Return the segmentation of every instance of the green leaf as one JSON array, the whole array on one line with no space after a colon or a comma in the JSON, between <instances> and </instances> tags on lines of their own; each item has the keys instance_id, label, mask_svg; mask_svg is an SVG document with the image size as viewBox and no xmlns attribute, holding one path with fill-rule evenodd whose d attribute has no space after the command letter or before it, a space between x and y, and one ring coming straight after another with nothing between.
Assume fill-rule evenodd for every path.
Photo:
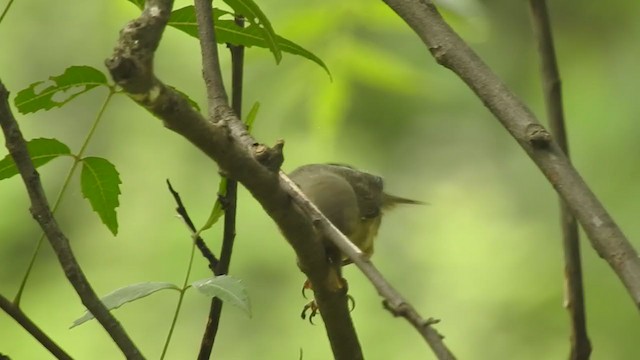
<instances>
[{"instance_id":1,"label":"green leaf","mask_svg":"<svg viewBox=\"0 0 640 360\"><path fill-rule=\"evenodd\" d=\"M281 61L282 56L280 47L277 41L277 36L274 31L269 20L256 3L251 0L224 0L234 11L238 15L242 15L251 24L254 29L259 29L262 36L267 46L271 51L273 53L277 64Z\"/></svg>"},{"instance_id":2,"label":"green leaf","mask_svg":"<svg viewBox=\"0 0 640 360\"><path fill-rule=\"evenodd\" d=\"M59 156L66 155L70 155L70 150L67 145L55 139L40 138L30 140L27 144L28 152L35 167L37 168L45 164ZM9 178L19 173L14 161L10 154L7 154L0 162L0 180Z\"/></svg>"},{"instance_id":3,"label":"green leaf","mask_svg":"<svg viewBox=\"0 0 640 360\"><path fill-rule=\"evenodd\" d=\"M17 95L14 101L16 106L21 113L25 114L42 110L48 110L54 107L61 107L77 96L101 85L107 85L107 78L102 72L92 67L86 66L70 66L62 75L50 77L48 82L43 81L39 81L32 84L27 88L20 91ZM43 85L47 87L42 89Z\"/></svg>"},{"instance_id":4,"label":"green leaf","mask_svg":"<svg viewBox=\"0 0 640 360\"><path fill-rule=\"evenodd\" d=\"M198 235L212 227L220 218L224 214L224 210L222 205L221 198L224 198L226 195L227 184L227 180L225 177L221 177L219 184L218 197L206 222L200 230L198 230L197 235Z\"/></svg>"},{"instance_id":5,"label":"green leaf","mask_svg":"<svg viewBox=\"0 0 640 360\"><path fill-rule=\"evenodd\" d=\"M247 127L247 131L250 133L252 129L260 107L260 103L259 102L255 102L249 112L245 120L245 124Z\"/></svg>"},{"instance_id":6,"label":"green leaf","mask_svg":"<svg viewBox=\"0 0 640 360\"><path fill-rule=\"evenodd\" d=\"M229 43L248 47L255 46L263 48L268 48L267 42L263 37L263 30L253 24L243 28L239 27L233 20L226 20L220 19L221 16L228 15L233 15L226 11L218 9L214 9L214 13L216 37L217 43ZM197 25L194 8L193 6L188 6L172 12L168 25L173 27L193 37L198 38ZM282 51L307 58L322 67L327 73L331 77L329 70L325 63L316 55L293 42L280 36L276 35L275 40L278 46Z\"/></svg>"},{"instance_id":7,"label":"green leaf","mask_svg":"<svg viewBox=\"0 0 640 360\"><path fill-rule=\"evenodd\" d=\"M192 285L201 293L211 298L216 297L241 309L249 317L251 317L251 311L250 300L246 288L241 280L227 275L220 275L220 276L199 280L192 283Z\"/></svg>"},{"instance_id":8,"label":"green leaf","mask_svg":"<svg viewBox=\"0 0 640 360\"><path fill-rule=\"evenodd\" d=\"M81 173L81 189L84 197L88 199L94 211L98 213L102 221L115 236L118 228L116 209L119 205L118 197L120 193L119 185L121 182L117 171L114 165L104 158L94 157L87 157L82 159L83 165Z\"/></svg>"},{"instance_id":9,"label":"green leaf","mask_svg":"<svg viewBox=\"0 0 640 360\"><path fill-rule=\"evenodd\" d=\"M141 10L145 9L144 8L145 2L145 0L127 0L131 3L137 7Z\"/></svg>"},{"instance_id":10,"label":"green leaf","mask_svg":"<svg viewBox=\"0 0 640 360\"><path fill-rule=\"evenodd\" d=\"M180 291L180 288L174 284L165 282L145 282L131 285L118 289L100 299L108 310L112 310L117 308L126 303L131 302L143 298L161 290L168 289L172 289ZM84 315L74 321L70 328L75 327L94 318L93 314L88 311L86 311Z\"/></svg>"}]
</instances>

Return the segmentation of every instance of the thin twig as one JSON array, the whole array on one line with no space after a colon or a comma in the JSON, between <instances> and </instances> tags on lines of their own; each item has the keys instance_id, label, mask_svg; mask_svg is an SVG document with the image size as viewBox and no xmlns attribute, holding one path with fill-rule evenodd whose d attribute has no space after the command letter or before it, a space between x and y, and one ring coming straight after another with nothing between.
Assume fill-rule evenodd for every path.
<instances>
[{"instance_id":1,"label":"thin twig","mask_svg":"<svg viewBox=\"0 0 640 360\"><path fill-rule=\"evenodd\" d=\"M0 307L31 335L39 342L53 355L58 359L66 360L70 360L73 358L69 355L61 348L48 336L34 323L30 319L27 315L22 312L19 307L14 304L3 296L0 294Z\"/></svg>"},{"instance_id":2,"label":"thin twig","mask_svg":"<svg viewBox=\"0 0 640 360\"><path fill-rule=\"evenodd\" d=\"M581 224L598 254L607 261L627 289L636 307L640 310L640 258L631 244L557 144L522 101L504 84L478 56L451 28L443 19L432 2L427 0L384 0L414 31L426 45L438 63L453 71L462 79L518 142L536 164L568 206Z\"/></svg>"},{"instance_id":3,"label":"thin twig","mask_svg":"<svg viewBox=\"0 0 640 360\"><path fill-rule=\"evenodd\" d=\"M569 311L571 326L571 347L569 360L585 360L590 358L591 346L587 332L580 249L578 226L576 220L568 206L561 198L560 202L561 224L563 236L563 246L565 266L565 306ZM569 159L569 152L566 134L562 100L561 82L556 57L547 6L545 0L530 0L529 2L534 32L538 47L541 60L541 74L543 83L544 95L550 130L559 146Z\"/></svg>"},{"instance_id":4,"label":"thin twig","mask_svg":"<svg viewBox=\"0 0 640 360\"><path fill-rule=\"evenodd\" d=\"M174 190L169 180L167 180L167 184L169 189L177 204L176 211L180 216L189 228L193 234L198 234L194 224L191 219L184 205L178 192ZM204 258L207 259L209 268L215 273L215 269L219 262L215 255L210 250L200 235L197 235L194 240L196 246L199 250Z\"/></svg>"},{"instance_id":5,"label":"thin twig","mask_svg":"<svg viewBox=\"0 0 640 360\"><path fill-rule=\"evenodd\" d=\"M67 278L79 296L85 306L101 324L124 354L130 359L144 359L139 351L118 322L108 311L92 288L84 274L73 253L68 240L58 225L52 213L44 192L40 179L27 150L26 142L10 109L8 102L9 93L0 81L0 122L6 141L6 146L15 162L22 177L31 201L31 214L39 224L46 235L54 251Z\"/></svg>"},{"instance_id":6,"label":"thin twig","mask_svg":"<svg viewBox=\"0 0 640 360\"><path fill-rule=\"evenodd\" d=\"M224 222L223 237L219 263L216 269L216 274L228 274L234 242L236 235L237 188L237 181L231 179L227 179L224 203ZM236 115L241 119L242 103L242 94L244 63L244 47L228 44L231 54L232 72L232 107ZM209 359L214 345L220 321L223 303L218 297L214 297L211 301L209 314L198 357L199 360L205 360ZM236 16L235 21L238 26L243 27L244 23L242 17Z\"/></svg>"}]
</instances>

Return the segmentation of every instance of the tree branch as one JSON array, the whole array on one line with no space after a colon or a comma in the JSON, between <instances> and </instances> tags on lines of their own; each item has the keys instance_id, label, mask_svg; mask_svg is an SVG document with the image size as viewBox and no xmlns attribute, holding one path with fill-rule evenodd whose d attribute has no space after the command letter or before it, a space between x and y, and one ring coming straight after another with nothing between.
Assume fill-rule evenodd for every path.
<instances>
[{"instance_id":1,"label":"tree branch","mask_svg":"<svg viewBox=\"0 0 640 360\"><path fill-rule=\"evenodd\" d=\"M569 360L584 360L589 358L591 351L591 345L587 333L580 250L578 226L576 220L568 206L561 198L560 202L561 224L563 235L563 246L565 266L565 306L569 312L571 323L571 350ZM551 131L559 146L569 159L569 153L564 120L560 77L556 57L547 6L545 0L529 0L534 33L536 38L541 59L541 71L547 115Z\"/></svg>"},{"instance_id":2,"label":"tree branch","mask_svg":"<svg viewBox=\"0 0 640 360\"><path fill-rule=\"evenodd\" d=\"M336 271L329 266L322 238L329 238L342 249L353 245L343 235L330 232L324 233L327 221L279 169L283 159L281 142L270 148L254 140L231 108L221 102L214 106L213 121L207 121L180 95L159 81L152 72L152 59L169 16L172 1L167 0L149 0L143 14L124 28L113 55L105 62L114 80L137 102L162 120L166 127L183 136L217 162L222 172L229 178L242 183L276 223L296 253L301 269L312 283L316 300L322 315L335 359L362 359L362 352L349 313L346 295ZM386 302L396 315L401 315L413 319L414 326L419 327L432 346L444 348L441 337L431 328L429 320L422 320L403 299L389 295L397 295L378 273L372 273L381 294L388 297ZM356 247L353 252L347 252L361 268L374 267L359 256L359 251ZM217 57L210 53L203 56L205 67L219 68ZM207 43L215 44L214 34L205 32L199 35ZM437 350L438 357L451 360L450 352ZM197 7L208 14L210 10L205 3ZM206 16L198 16L199 21L209 21Z\"/></svg>"},{"instance_id":3,"label":"tree branch","mask_svg":"<svg viewBox=\"0 0 640 360\"><path fill-rule=\"evenodd\" d=\"M208 96L209 112L209 116L212 120L217 112L216 108L219 106L228 107L228 99L222 78L217 46L212 15L212 0L194 0L195 9L198 26L198 31L202 55L203 71L203 76Z\"/></svg>"},{"instance_id":4,"label":"tree branch","mask_svg":"<svg viewBox=\"0 0 640 360\"><path fill-rule=\"evenodd\" d=\"M236 232L237 186L237 180L227 179L224 203L224 224L222 245L221 249L220 262L215 270L216 275L228 274ZM242 107L242 95L244 63L244 46L228 45L231 54L232 74L232 107L236 115L241 119ZM206 360L210 357L217 333L219 325L223 303L218 297L214 297L211 301L210 310L207 323L201 344L198 360ZM242 17L236 16L235 21L238 26L243 27L244 23Z\"/></svg>"},{"instance_id":5,"label":"tree branch","mask_svg":"<svg viewBox=\"0 0 640 360\"><path fill-rule=\"evenodd\" d=\"M518 142L536 164L568 206L581 224L598 254L607 261L625 286L635 305L640 309L640 259L636 251L569 161L558 145L531 112L445 22L431 1L423 0L384 0L414 31L426 45L438 63L451 70L459 76L481 100Z\"/></svg>"},{"instance_id":6,"label":"tree branch","mask_svg":"<svg viewBox=\"0 0 640 360\"><path fill-rule=\"evenodd\" d=\"M91 287L73 253L68 240L59 227L50 209L38 174L28 153L26 142L10 109L8 102L9 93L0 81L0 125L4 133L7 147L22 177L31 201L31 213L46 235L56 255L67 278L76 291L85 307L93 314L124 354L130 359L143 359L143 357L116 319L107 310Z\"/></svg>"},{"instance_id":7,"label":"tree branch","mask_svg":"<svg viewBox=\"0 0 640 360\"><path fill-rule=\"evenodd\" d=\"M72 358L50 338L34 323L21 311L19 307L15 305L4 296L0 295L0 307L31 335L39 342L53 355L58 359L65 360L71 360Z\"/></svg>"},{"instance_id":8,"label":"tree branch","mask_svg":"<svg viewBox=\"0 0 640 360\"><path fill-rule=\"evenodd\" d=\"M328 287L327 284L338 283L336 273L330 269L325 256L323 243L315 231L309 218L291 201L278 176L278 170L283 160L282 151L282 141L271 148L257 142L248 134L244 125L226 104L217 105L212 115L216 121L207 121L179 94L158 80L152 72L153 57L170 14L172 0L148 0L142 15L125 26L112 56L105 63L115 81L137 102L162 120L167 128L180 134L218 163L221 170L229 178L241 182L261 204L278 225L298 256L301 267L314 286L316 296L322 299L319 304L335 357L339 359L360 359L362 355L348 311L346 296L337 289ZM339 333L333 329L343 329Z\"/></svg>"}]
</instances>

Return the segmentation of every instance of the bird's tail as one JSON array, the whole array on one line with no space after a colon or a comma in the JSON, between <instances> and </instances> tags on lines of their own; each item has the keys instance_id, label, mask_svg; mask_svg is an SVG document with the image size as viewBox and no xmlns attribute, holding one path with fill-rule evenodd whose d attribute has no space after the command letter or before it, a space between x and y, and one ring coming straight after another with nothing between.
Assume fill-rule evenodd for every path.
<instances>
[{"instance_id":1,"label":"bird's tail","mask_svg":"<svg viewBox=\"0 0 640 360\"><path fill-rule=\"evenodd\" d=\"M405 204L424 205L428 205L428 203L422 201L405 198L383 193L383 204L382 204L384 209L389 209L399 204Z\"/></svg>"}]
</instances>

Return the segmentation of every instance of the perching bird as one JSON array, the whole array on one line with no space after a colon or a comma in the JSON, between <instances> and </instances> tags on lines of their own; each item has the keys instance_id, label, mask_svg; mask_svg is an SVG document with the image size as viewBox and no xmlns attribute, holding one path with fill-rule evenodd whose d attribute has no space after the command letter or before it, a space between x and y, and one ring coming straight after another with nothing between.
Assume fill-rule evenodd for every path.
<instances>
[{"instance_id":1,"label":"perching bird","mask_svg":"<svg viewBox=\"0 0 640 360\"><path fill-rule=\"evenodd\" d=\"M360 171L350 166L338 164L312 164L299 167L290 173L290 177L307 197L315 204L322 213L368 257L374 253L374 240L377 235L383 213L398 204L426 204L423 202L399 197L388 194L383 191L383 182L381 177ZM348 258L341 254L337 248L331 243L327 242L326 247L330 263L337 265L338 274L340 274L340 267L351 262ZM312 317L316 309L312 307Z\"/></svg>"}]
</instances>

